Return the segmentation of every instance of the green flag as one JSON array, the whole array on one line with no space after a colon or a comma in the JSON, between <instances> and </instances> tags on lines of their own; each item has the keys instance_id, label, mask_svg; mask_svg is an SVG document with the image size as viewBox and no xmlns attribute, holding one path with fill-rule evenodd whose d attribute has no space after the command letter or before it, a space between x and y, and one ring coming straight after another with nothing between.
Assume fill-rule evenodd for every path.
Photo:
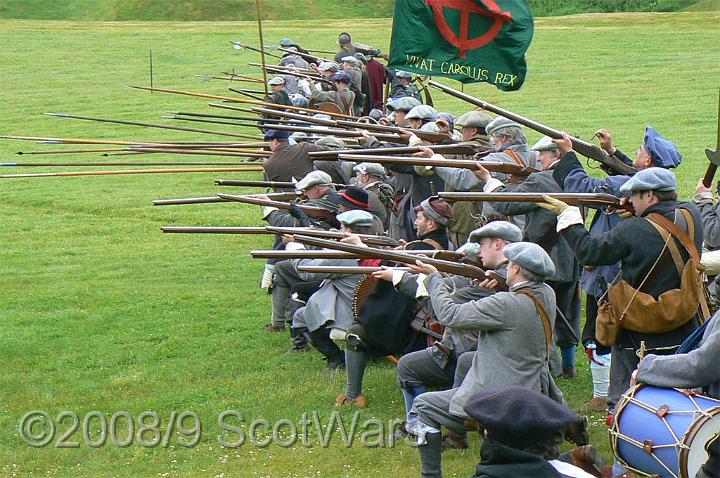
<instances>
[{"instance_id":1,"label":"green flag","mask_svg":"<svg viewBox=\"0 0 720 478\"><path fill-rule=\"evenodd\" d=\"M527 70L524 56L530 44L533 33L533 19L525 0L396 0L389 66L396 69L410 71L425 75L450 77L464 83L481 82L491 83L501 90L515 90L521 87Z\"/></svg>"}]
</instances>

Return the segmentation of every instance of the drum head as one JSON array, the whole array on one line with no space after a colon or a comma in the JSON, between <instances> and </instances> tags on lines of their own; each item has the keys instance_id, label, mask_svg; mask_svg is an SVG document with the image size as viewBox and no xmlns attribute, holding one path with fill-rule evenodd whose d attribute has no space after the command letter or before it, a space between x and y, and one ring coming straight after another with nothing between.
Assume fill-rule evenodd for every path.
<instances>
[{"instance_id":1,"label":"drum head","mask_svg":"<svg viewBox=\"0 0 720 478\"><path fill-rule=\"evenodd\" d=\"M681 454L681 475L684 478L694 478L701 466L708 460L708 454L706 450L707 443L720 432L720 406L708 411L708 415L698 420L684 438L684 443L689 446L689 450L685 451Z\"/></svg>"}]
</instances>

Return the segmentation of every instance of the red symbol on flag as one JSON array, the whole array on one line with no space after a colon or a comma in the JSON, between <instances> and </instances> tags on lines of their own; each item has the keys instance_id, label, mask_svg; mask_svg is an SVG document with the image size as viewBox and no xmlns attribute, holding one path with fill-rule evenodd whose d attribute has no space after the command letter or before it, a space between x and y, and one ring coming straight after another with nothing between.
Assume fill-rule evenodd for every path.
<instances>
[{"instance_id":1,"label":"red symbol on flag","mask_svg":"<svg viewBox=\"0 0 720 478\"><path fill-rule=\"evenodd\" d=\"M512 22L511 12L504 11L498 6L495 0L483 0L484 8L469 0L424 0L432 8L437 26L443 37L459 50L458 57L465 58L468 50L481 48L493 40L501 30L505 22ZM469 38L469 26L471 13L493 18L493 24L487 32L475 38ZM452 30L445 19L443 11L444 7L460 11L459 35Z\"/></svg>"}]
</instances>

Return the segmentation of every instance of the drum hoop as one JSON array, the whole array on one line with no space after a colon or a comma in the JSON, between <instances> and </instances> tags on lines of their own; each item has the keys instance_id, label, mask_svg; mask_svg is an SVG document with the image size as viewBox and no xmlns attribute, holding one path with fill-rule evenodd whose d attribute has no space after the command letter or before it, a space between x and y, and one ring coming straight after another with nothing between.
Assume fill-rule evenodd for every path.
<instances>
[{"instance_id":1,"label":"drum hoop","mask_svg":"<svg viewBox=\"0 0 720 478\"><path fill-rule=\"evenodd\" d=\"M720 405L705 411L701 410L694 399L694 395L688 395L688 397L696 407L696 411L687 413L700 413L701 417L692 424L682 437L678 438L674 430L669 429L671 434L677 440L675 444L658 446L653 448L665 448L670 447L679 448L678 461L680 476L676 474L652 452L650 453L662 467L675 478L690 478L687 474L690 446L696 434L704 423L720 413ZM628 464L619 453L618 446L618 439L621 438L631 444L642 448L643 444L632 438L621 434L619 430L618 419L628 404L632 403L651 412L650 407L635 398L636 393L647 385L645 384L637 384L622 395L622 403L616 408L612 425L609 431L613 454L620 464L629 469L642 474L647 473ZM685 393L684 389L673 388L678 392Z\"/></svg>"},{"instance_id":2,"label":"drum hoop","mask_svg":"<svg viewBox=\"0 0 720 478\"><path fill-rule=\"evenodd\" d=\"M700 418L696 420L684 435L682 443L684 445L681 450L679 456L679 461L681 478L693 478L688 476L688 469L689 453L691 448L691 444L696 435L705 423L720 414L720 406L716 406L702 413Z\"/></svg>"}]
</instances>

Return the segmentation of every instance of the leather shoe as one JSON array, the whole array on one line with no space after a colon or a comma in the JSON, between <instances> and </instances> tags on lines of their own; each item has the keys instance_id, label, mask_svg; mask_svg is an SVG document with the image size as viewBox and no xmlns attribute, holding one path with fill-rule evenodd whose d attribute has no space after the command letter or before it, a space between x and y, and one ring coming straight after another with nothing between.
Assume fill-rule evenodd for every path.
<instances>
[{"instance_id":1,"label":"leather shoe","mask_svg":"<svg viewBox=\"0 0 720 478\"><path fill-rule=\"evenodd\" d=\"M606 411L608 407L607 406L607 397L603 396L599 397L594 397L584 403L584 408L590 411L595 411L597 412L602 411Z\"/></svg>"},{"instance_id":2,"label":"leather shoe","mask_svg":"<svg viewBox=\"0 0 720 478\"><path fill-rule=\"evenodd\" d=\"M268 324L264 327L267 332L280 333L285 331L285 325L280 325Z\"/></svg>"},{"instance_id":3,"label":"leather shoe","mask_svg":"<svg viewBox=\"0 0 720 478\"><path fill-rule=\"evenodd\" d=\"M576 375L576 371L575 367L563 367L562 376L563 378L568 379L574 379Z\"/></svg>"},{"instance_id":4,"label":"leather shoe","mask_svg":"<svg viewBox=\"0 0 720 478\"><path fill-rule=\"evenodd\" d=\"M357 406L361 408L366 408L367 404L366 398L362 395L360 395L351 400L349 400L343 392L336 397L335 402L337 406L347 405L349 404Z\"/></svg>"}]
</instances>

